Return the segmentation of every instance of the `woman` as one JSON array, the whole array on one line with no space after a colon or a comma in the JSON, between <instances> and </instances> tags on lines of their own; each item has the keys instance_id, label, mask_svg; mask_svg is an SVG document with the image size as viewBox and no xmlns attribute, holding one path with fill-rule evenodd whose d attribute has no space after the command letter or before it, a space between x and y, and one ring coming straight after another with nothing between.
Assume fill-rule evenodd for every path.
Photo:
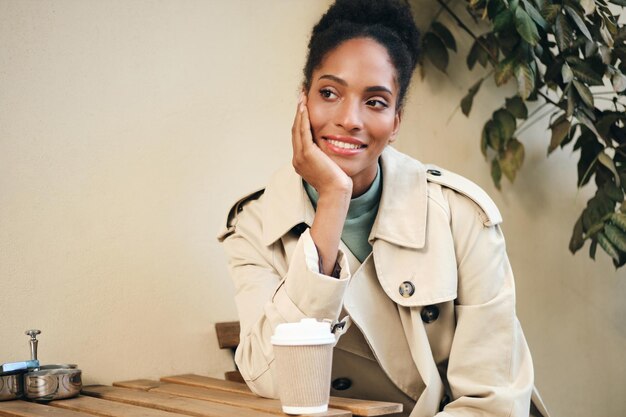
<instances>
[{"instance_id":1,"label":"woman","mask_svg":"<svg viewBox=\"0 0 626 417\"><path fill-rule=\"evenodd\" d=\"M343 331L334 352L332 394L404 403L404 414L413 417L488 415L510 416L547 415L537 395L533 397L533 373L531 357L515 314L513 278L500 229L501 216L494 204L480 188L458 175L428 167L388 146L396 139L401 119L402 104L418 57L418 35L408 4L401 0L337 0L312 30L303 87L292 129L293 163L276 173L267 187L240 200L229 213L226 230L219 236L229 256L241 326L241 337L235 360L252 391L267 397L277 397L270 337L278 323L298 321L306 317L339 321Z\"/></svg>"}]
</instances>

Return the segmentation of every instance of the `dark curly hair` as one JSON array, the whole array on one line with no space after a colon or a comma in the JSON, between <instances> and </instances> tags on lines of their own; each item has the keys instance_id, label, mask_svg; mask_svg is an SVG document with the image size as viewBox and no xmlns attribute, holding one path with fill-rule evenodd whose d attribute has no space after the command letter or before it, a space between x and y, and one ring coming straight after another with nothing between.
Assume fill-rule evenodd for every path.
<instances>
[{"instance_id":1,"label":"dark curly hair","mask_svg":"<svg viewBox=\"0 0 626 417\"><path fill-rule=\"evenodd\" d=\"M420 54L419 45L419 31L416 26L413 19L410 6L406 0L337 0L334 4L330 7L313 29L309 43L307 60L304 69L304 86L308 92L310 88L312 73L319 66L326 55L342 43L348 40L356 38L371 38L385 47L397 72L397 78L400 88L397 102L398 110L402 107L409 84Z\"/></svg>"}]
</instances>

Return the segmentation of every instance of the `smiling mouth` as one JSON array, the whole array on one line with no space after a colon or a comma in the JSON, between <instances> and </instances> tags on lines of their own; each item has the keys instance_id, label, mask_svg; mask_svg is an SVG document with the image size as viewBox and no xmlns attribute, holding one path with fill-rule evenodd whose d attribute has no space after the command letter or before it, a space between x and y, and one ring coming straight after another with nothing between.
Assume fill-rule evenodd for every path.
<instances>
[{"instance_id":1,"label":"smiling mouth","mask_svg":"<svg viewBox=\"0 0 626 417\"><path fill-rule=\"evenodd\" d=\"M327 136L322 138L327 141L331 145L337 148L349 150L355 150L362 149L367 147L367 145L360 143L354 143L356 142L361 142L353 138L349 142L345 140L339 140L332 137Z\"/></svg>"}]
</instances>

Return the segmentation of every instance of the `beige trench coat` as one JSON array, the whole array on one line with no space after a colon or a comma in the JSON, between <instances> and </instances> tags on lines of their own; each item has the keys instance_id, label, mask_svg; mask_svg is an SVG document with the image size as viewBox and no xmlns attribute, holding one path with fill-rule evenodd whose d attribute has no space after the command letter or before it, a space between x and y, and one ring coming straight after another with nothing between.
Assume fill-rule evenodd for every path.
<instances>
[{"instance_id":1,"label":"beige trench coat","mask_svg":"<svg viewBox=\"0 0 626 417\"><path fill-rule=\"evenodd\" d=\"M314 210L299 178L290 165L276 173L267 187L242 199L231 209L226 228L219 236L229 257L229 266L236 291L236 300L241 326L240 344L236 353L236 363L249 386L258 395L277 398L277 385L273 371L273 354L270 337L278 324L308 317L337 321L342 311L349 313L348 321L360 329L380 366L395 385L416 402L410 417L495 416L529 416L531 395L538 415L548 415L533 387L533 367L529 350L515 312L514 282L500 227L501 216L493 202L478 186L455 174L439 169L431 169L388 146L381 156L383 191L378 213L369 237L373 252L356 271L351 271L346 253L340 249L338 260L341 267L339 280L319 273L317 252L306 225L312 225ZM426 320L421 317L434 308L439 313L435 320ZM452 400L441 411L444 395Z\"/></svg>"}]
</instances>

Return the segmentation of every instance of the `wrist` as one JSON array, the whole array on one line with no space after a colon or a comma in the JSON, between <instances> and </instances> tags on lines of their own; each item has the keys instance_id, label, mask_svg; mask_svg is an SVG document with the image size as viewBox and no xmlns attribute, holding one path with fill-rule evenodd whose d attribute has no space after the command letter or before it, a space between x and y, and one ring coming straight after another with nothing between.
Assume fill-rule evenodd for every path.
<instances>
[{"instance_id":1,"label":"wrist","mask_svg":"<svg viewBox=\"0 0 626 417\"><path fill-rule=\"evenodd\" d=\"M350 183L349 186L344 186L328 187L318 191L319 196L317 204L319 208L320 203L323 205L333 205L346 206L346 210L349 205L352 196L352 188Z\"/></svg>"}]
</instances>

